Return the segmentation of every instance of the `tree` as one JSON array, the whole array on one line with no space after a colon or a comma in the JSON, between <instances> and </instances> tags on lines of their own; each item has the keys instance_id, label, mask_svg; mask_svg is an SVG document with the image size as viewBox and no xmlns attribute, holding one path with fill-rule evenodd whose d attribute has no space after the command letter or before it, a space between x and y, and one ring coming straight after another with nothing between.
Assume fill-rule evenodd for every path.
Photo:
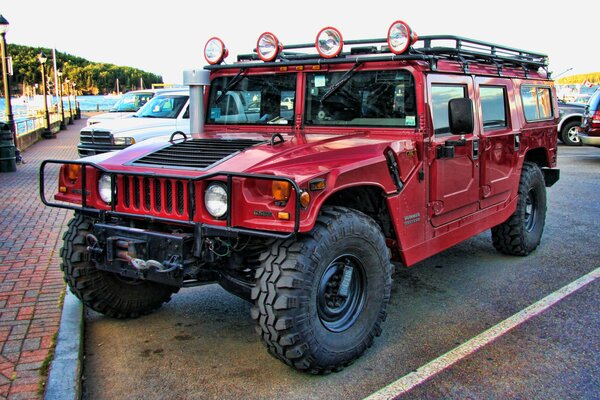
<instances>
[{"instance_id":1,"label":"tree","mask_svg":"<svg viewBox=\"0 0 600 400\"><path fill-rule=\"evenodd\" d=\"M125 91L137 86L141 77L145 85L149 86L154 83L163 83L162 76L127 66L118 66L113 64L92 62L80 57L56 51L57 67L63 71L63 78L75 82L79 94L97 94L102 93L106 94L115 91L116 78L119 78L121 90ZM40 66L37 56L42 51L48 56L52 55L52 49L12 44L8 44L8 54L12 57L14 74L12 78L13 83L12 87L14 94L22 92L22 85L31 86L37 83L41 85L41 75ZM51 62L49 58L47 65Z\"/></svg>"}]
</instances>

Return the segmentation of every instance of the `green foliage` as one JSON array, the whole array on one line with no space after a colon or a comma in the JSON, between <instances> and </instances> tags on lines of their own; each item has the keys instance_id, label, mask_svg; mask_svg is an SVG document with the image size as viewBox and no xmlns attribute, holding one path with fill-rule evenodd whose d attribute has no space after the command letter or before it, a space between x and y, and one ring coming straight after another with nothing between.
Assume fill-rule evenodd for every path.
<instances>
[{"instance_id":1,"label":"green foliage","mask_svg":"<svg viewBox=\"0 0 600 400\"><path fill-rule=\"evenodd\" d=\"M558 84L580 84L587 80L588 81L594 84L600 84L600 72L592 72L594 73L589 73L569 76L557 79L556 82Z\"/></svg>"},{"instance_id":2,"label":"green foliage","mask_svg":"<svg viewBox=\"0 0 600 400\"><path fill-rule=\"evenodd\" d=\"M163 83L162 76L140 70L135 68L104 63L91 62L83 58L56 51L57 66L63 73L63 80L67 78L76 83L77 94L105 94L114 92L116 88L116 81L119 80L121 92L139 88L140 77L147 89L154 83ZM16 91L17 85L23 84L29 86L36 84L41 85L41 69L37 56L42 50L48 58L46 65L46 72L53 81L53 73L49 72L52 65L52 49L26 46L14 44L8 44L8 55L12 57L14 74L12 78L13 91Z\"/></svg>"}]
</instances>

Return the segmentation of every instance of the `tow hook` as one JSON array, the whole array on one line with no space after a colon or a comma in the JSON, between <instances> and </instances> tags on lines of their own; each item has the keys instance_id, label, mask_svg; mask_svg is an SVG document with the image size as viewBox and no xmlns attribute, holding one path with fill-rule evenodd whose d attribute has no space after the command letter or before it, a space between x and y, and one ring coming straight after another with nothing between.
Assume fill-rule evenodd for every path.
<instances>
[{"instance_id":1,"label":"tow hook","mask_svg":"<svg viewBox=\"0 0 600 400\"><path fill-rule=\"evenodd\" d=\"M87 251L98 255L102 254L103 252L102 248L99 246L99 242L97 238L92 234L88 234L87 236L86 234L86 241L88 245L86 248Z\"/></svg>"}]
</instances>

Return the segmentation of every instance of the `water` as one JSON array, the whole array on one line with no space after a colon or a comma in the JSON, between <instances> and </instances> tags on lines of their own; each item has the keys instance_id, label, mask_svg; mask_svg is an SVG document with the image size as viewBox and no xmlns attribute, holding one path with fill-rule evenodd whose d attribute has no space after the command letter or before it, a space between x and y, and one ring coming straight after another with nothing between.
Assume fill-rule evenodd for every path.
<instances>
[{"instance_id":1,"label":"water","mask_svg":"<svg viewBox=\"0 0 600 400\"><path fill-rule=\"evenodd\" d=\"M106 96L98 95L100 96L77 96L76 100L82 112L99 111L108 111L119 99L118 97ZM28 110L43 110L43 96L38 95L34 98L27 99L15 98L11 99L12 110L16 120L20 117L24 117ZM58 104L58 99L54 96L48 96L48 104L50 110ZM5 112L5 100L2 96L0 99L0 116L3 119ZM68 110L69 104L67 98L63 97L63 107ZM74 98L71 96L71 108L75 108Z\"/></svg>"}]
</instances>

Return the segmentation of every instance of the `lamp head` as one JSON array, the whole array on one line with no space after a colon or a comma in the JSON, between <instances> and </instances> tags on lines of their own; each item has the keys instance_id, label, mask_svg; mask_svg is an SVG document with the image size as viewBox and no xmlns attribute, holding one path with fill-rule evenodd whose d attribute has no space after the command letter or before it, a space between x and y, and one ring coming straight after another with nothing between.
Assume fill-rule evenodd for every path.
<instances>
[{"instance_id":1,"label":"lamp head","mask_svg":"<svg viewBox=\"0 0 600 400\"><path fill-rule=\"evenodd\" d=\"M1 14L0 16L0 35L3 35L8 31L9 23Z\"/></svg>"}]
</instances>

